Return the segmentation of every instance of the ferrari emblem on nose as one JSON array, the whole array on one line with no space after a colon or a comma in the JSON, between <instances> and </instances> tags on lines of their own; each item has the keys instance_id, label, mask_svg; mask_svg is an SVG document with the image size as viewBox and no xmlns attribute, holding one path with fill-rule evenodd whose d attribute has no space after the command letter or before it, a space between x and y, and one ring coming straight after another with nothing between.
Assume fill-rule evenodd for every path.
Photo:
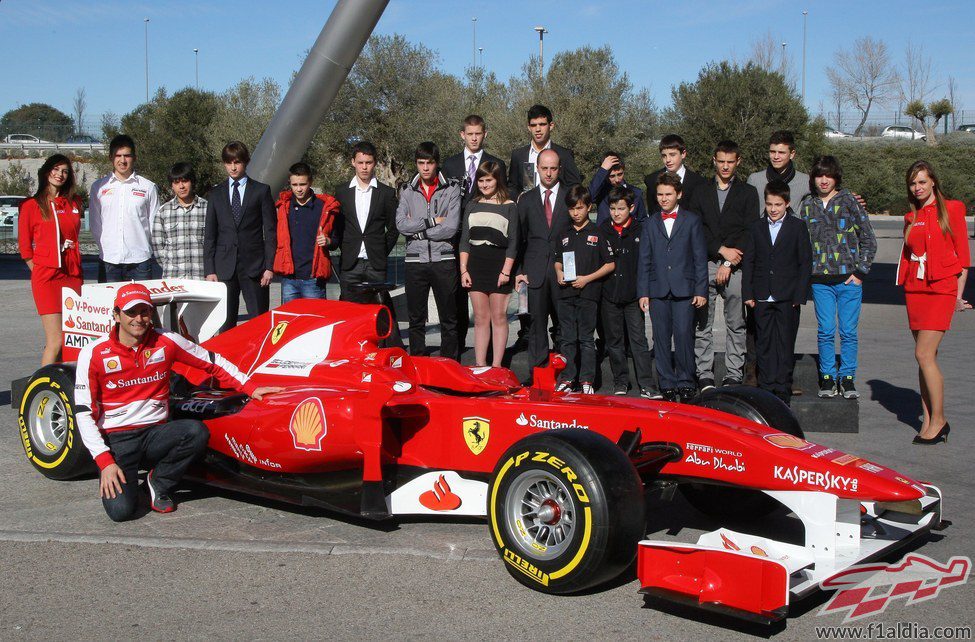
<instances>
[{"instance_id":1,"label":"ferrari emblem on nose","mask_svg":"<svg viewBox=\"0 0 975 642\"><path fill-rule=\"evenodd\" d=\"M485 448L488 442L490 433L490 421L486 419L478 417L469 417L463 419L463 436L468 447L474 455L479 455Z\"/></svg>"},{"instance_id":2,"label":"ferrari emblem on nose","mask_svg":"<svg viewBox=\"0 0 975 642\"><path fill-rule=\"evenodd\" d=\"M277 324L273 329L271 333L271 341L272 345L276 345L283 335L287 327L288 323L287 321L282 321Z\"/></svg>"}]
</instances>

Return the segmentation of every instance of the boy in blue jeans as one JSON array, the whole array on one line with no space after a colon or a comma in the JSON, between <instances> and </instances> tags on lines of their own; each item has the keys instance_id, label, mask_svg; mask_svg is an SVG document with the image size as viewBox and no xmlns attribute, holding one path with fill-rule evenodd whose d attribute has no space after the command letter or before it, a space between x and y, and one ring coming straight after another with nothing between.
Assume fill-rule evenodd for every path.
<instances>
[{"instance_id":1,"label":"boy in blue jeans","mask_svg":"<svg viewBox=\"0 0 975 642\"><path fill-rule=\"evenodd\" d=\"M587 188L575 184L564 197L572 224L553 241L554 266L559 287L558 309L561 331L561 351L567 362L566 368L561 374L557 391L570 392L574 387L577 373L582 394L594 394L593 382L596 374L596 356L594 335L603 278L615 269L613 250L608 241L589 217L592 200Z\"/></svg>"},{"instance_id":2,"label":"boy in blue jeans","mask_svg":"<svg viewBox=\"0 0 975 642\"><path fill-rule=\"evenodd\" d=\"M708 285L707 252L702 221L698 215L678 206L682 189L679 176L667 171L656 178L656 198L660 209L643 222L638 267L638 292L641 310L650 313L656 366L662 395L666 400L687 402L696 395L694 343L695 339L695 309L705 305ZM672 339L674 359L670 359Z\"/></svg>"},{"instance_id":3,"label":"boy in blue jeans","mask_svg":"<svg viewBox=\"0 0 975 642\"><path fill-rule=\"evenodd\" d=\"M807 225L812 246L812 290L818 329L819 367L819 397L826 398L840 394L849 400L860 397L854 383L857 365L859 319L862 302L862 285L877 252L877 242L866 211L850 191L842 187L842 171L834 156L822 156L816 159L810 172L810 193L801 202L798 215ZM834 343L838 324L840 340L840 364L837 369Z\"/></svg>"}]
</instances>

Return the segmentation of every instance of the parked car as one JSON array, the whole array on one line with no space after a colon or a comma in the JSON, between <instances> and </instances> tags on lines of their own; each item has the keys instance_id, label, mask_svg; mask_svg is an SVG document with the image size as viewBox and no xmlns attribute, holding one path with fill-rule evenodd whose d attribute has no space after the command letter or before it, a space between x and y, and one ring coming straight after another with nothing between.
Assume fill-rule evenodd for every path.
<instances>
[{"instance_id":1,"label":"parked car","mask_svg":"<svg viewBox=\"0 0 975 642\"><path fill-rule=\"evenodd\" d=\"M975 124L964 124L957 127L958 131L971 133L975 133Z\"/></svg>"},{"instance_id":2,"label":"parked car","mask_svg":"<svg viewBox=\"0 0 975 642\"><path fill-rule=\"evenodd\" d=\"M852 137L852 135L838 130L828 126L825 129L825 136L829 138L845 138Z\"/></svg>"},{"instance_id":3,"label":"parked car","mask_svg":"<svg viewBox=\"0 0 975 642\"><path fill-rule=\"evenodd\" d=\"M5 137L3 142L8 143L39 143L46 142L32 135L24 134L10 134Z\"/></svg>"},{"instance_id":4,"label":"parked car","mask_svg":"<svg viewBox=\"0 0 975 642\"><path fill-rule=\"evenodd\" d=\"M71 136L66 139L66 144L79 144L84 145L97 144L101 144L101 141L89 135L81 134L77 134Z\"/></svg>"},{"instance_id":5,"label":"parked car","mask_svg":"<svg viewBox=\"0 0 975 642\"><path fill-rule=\"evenodd\" d=\"M885 128L880 136L885 137L891 137L913 139L926 140L926 135L907 126L892 125Z\"/></svg>"},{"instance_id":6,"label":"parked car","mask_svg":"<svg viewBox=\"0 0 975 642\"><path fill-rule=\"evenodd\" d=\"M0 227L15 227L20 203L25 200L26 196L0 195Z\"/></svg>"}]
</instances>

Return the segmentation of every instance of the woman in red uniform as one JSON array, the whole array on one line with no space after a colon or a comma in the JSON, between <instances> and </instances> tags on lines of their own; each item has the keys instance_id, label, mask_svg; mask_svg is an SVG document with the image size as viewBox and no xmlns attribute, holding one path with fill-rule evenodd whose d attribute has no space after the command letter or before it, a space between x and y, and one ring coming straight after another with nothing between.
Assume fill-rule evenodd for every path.
<instances>
[{"instance_id":1,"label":"woman in red uniform","mask_svg":"<svg viewBox=\"0 0 975 642\"><path fill-rule=\"evenodd\" d=\"M904 284L909 325L916 343L915 354L919 367L919 380L923 411L922 427L912 443L929 445L946 441L950 426L944 415L944 379L937 362L938 348L955 312L972 308L962 297L970 260L964 203L945 199L938 180L930 164L919 160L907 170L906 181L911 210L905 217L904 245L898 268L898 283Z\"/></svg>"},{"instance_id":2,"label":"woman in red uniform","mask_svg":"<svg viewBox=\"0 0 975 642\"><path fill-rule=\"evenodd\" d=\"M62 340L61 289L66 286L79 292L83 281L80 251L78 245L82 202L75 194L75 180L70 160L60 153L48 158L38 171L38 188L32 199L25 200L20 206L18 227L20 252L31 272L31 286L36 307L41 319L46 341L42 359L43 366L59 359Z\"/></svg>"}]
</instances>

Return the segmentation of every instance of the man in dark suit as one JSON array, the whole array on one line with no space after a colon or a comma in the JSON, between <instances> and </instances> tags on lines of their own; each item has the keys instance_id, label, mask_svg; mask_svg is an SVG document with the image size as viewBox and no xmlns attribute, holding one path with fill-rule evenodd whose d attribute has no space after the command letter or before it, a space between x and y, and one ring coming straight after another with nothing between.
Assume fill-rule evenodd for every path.
<instances>
[{"instance_id":1,"label":"man in dark suit","mask_svg":"<svg viewBox=\"0 0 975 642\"><path fill-rule=\"evenodd\" d=\"M558 317L556 309L558 298L558 285L554 267L553 241L571 224L564 198L567 187L560 182L560 166L558 154L553 150L544 150L538 156L537 170L540 180L539 186L525 193L518 201L520 236L524 241L521 257L517 263L520 267L515 286L523 282L528 286L528 312L532 319L528 340L530 368L546 365L549 348L547 333L549 315L553 320L553 337L558 346Z\"/></svg>"},{"instance_id":2,"label":"man in dark suit","mask_svg":"<svg viewBox=\"0 0 975 642\"><path fill-rule=\"evenodd\" d=\"M269 286L273 276L273 265L276 249L276 211L269 186L246 176L246 169L250 156L246 144L234 140L223 147L222 158L229 179L213 187L207 197L204 233L204 270L207 280L223 282L227 287L227 317L221 331L236 327L239 308L239 298L242 293L248 312L252 318L269 310Z\"/></svg>"},{"instance_id":3,"label":"man in dark suit","mask_svg":"<svg viewBox=\"0 0 975 642\"><path fill-rule=\"evenodd\" d=\"M654 196L658 178L662 173L669 172L675 173L681 180L682 186L680 205L687 206L691 197L697 188L707 183L705 178L687 167L684 163L687 153L686 146L682 137L676 134L668 134L661 139L659 145L660 155L665 167L646 176L645 181L648 197L647 203L648 211L660 211Z\"/></svg>"},{"instance_id":4,"label":"man in dark suit","mask_svg":"<svg viewBox=\"0 0 975 642\"><path fill-rule=\"evenodd\" d=\"M462 210L466 207L471 197L478 192L475 179L476 170L483 162L492 161L500 164L502 176L507 176L507 166L502 160L486 152L482 146L486 137L486 123L480 115L469 115L464 119L460 136L464 144L464 151L447 158L440 169L446 178L458 180L461 184Z\"/></svg>"},{"instance_id":5,"label":"man in dark suit","mask_svg":"<svg viewBox=\"0 0 975 642\"><path fill-rule=\"evenodd\" d=\"M702 222L698 215L678 205L681 192L681 182L675 173L668 172L659 176L655 187L657 210L642 222L637 277L637 292L641 309L650 314L659 385L664 398L670 401L688 402L696 395L694 359L694 311L706 305L707 279L707 258ZM675 349L671 362L671 341Z\"/></svg>"},{"instance_id":6,"label":"man in dark suit","mask_svg":"<svg viewBox=\"0 0 975 642\"><path fill-rule=\"evenodd\" d=\"M559 158L561 170L557 182L566 188L581 182L581 176L574 159L573 150L551 143L551 133L555 126L552 113L546 106L535 104L528 111L528 127L532 140L530 144L512 151L510 164L508 168L508 182L509 192L515 200L524 192L540 184L540 177L536 171L538 155L544 150L550 149L556 152Z\"/></svg>"},{"instance_id":7,"label":"man in dark suit","mask_svg":"<svg viewBox=\"0 0 975 642\"><path fill-rule=\"evenodd\" d=\"M791 400L795 345L800 315L800 306L806 303L812 268L812 253L807 226L803 220L789 215L790 189L786 182L777 179L767 183L764 189L765 216L751 223L745 238L745 249L742 261L742 295L746 305L754 310L755 321L759 387L770 391L788 404Z\"/></svg>"},{"instance_id":8,"label":"man in dark suit","mask_svg":"<svg viewBox=\"0 0 975 642\"><path fill-rule=\"evenodd\" d=\"M687 208L702 215L708 255L708 302L706 307L698 310L695 352L698 382L702 390L714 387L714 369L713 328L715 307L718 296L723 299L726 330L726 374L722 385L738 385L743 383L746 345L746 332L743 302L741 295L741 274L740 269L747 227L758 217L758 194L754 187L735 177L735 172L741 160L738 144L728 140L717 143L712 160L716 171L715 179L696 189L689 202Z\"/></svg>"},{"instance_id":9,"label":"man in dark suit","mask_svg":"<svg viewBox=\"0 0 975 642\"><path fill-rule=\"evenodd\" d=\"M338 189L335 195L341 207L337 220L335 236L341 249L340 272L341 300L359 303L377 303L375 293L359 290L362 283L381 283L386 281L388 257L398 238L395 220L397 202L395 189L375 179L376 153L374 145L366 141L361 141L353 146L351 162L355 175L348 185ZM388 343L402 348L402 342L394 313L392 330ZM388 291L379 293L379 301L393 313L394 309Z\"/></svg>"},{"instance_id":10,"label":"man in dark suit","mask_svg":"<svg viewBox=\"0 0 975 642\"><path fill-rule=\"evenodd\" d=\"M486 135L486 123L480 115L471 114L464 119L460 133L464 146L463 151L446 159L441 167L441 171L446 178L457 180L461 187L461 211L463 215L470 200L477 193L476 172L482 163L492 161L500 166L502 176L507 176L506 165L502 160L484 151L483 146ZM460 286L457 290L457 332L459 344L459 352L463 354L465 347L465 340L470 326L470 317L468 289Z\"/></svg>"}]
</instances>

